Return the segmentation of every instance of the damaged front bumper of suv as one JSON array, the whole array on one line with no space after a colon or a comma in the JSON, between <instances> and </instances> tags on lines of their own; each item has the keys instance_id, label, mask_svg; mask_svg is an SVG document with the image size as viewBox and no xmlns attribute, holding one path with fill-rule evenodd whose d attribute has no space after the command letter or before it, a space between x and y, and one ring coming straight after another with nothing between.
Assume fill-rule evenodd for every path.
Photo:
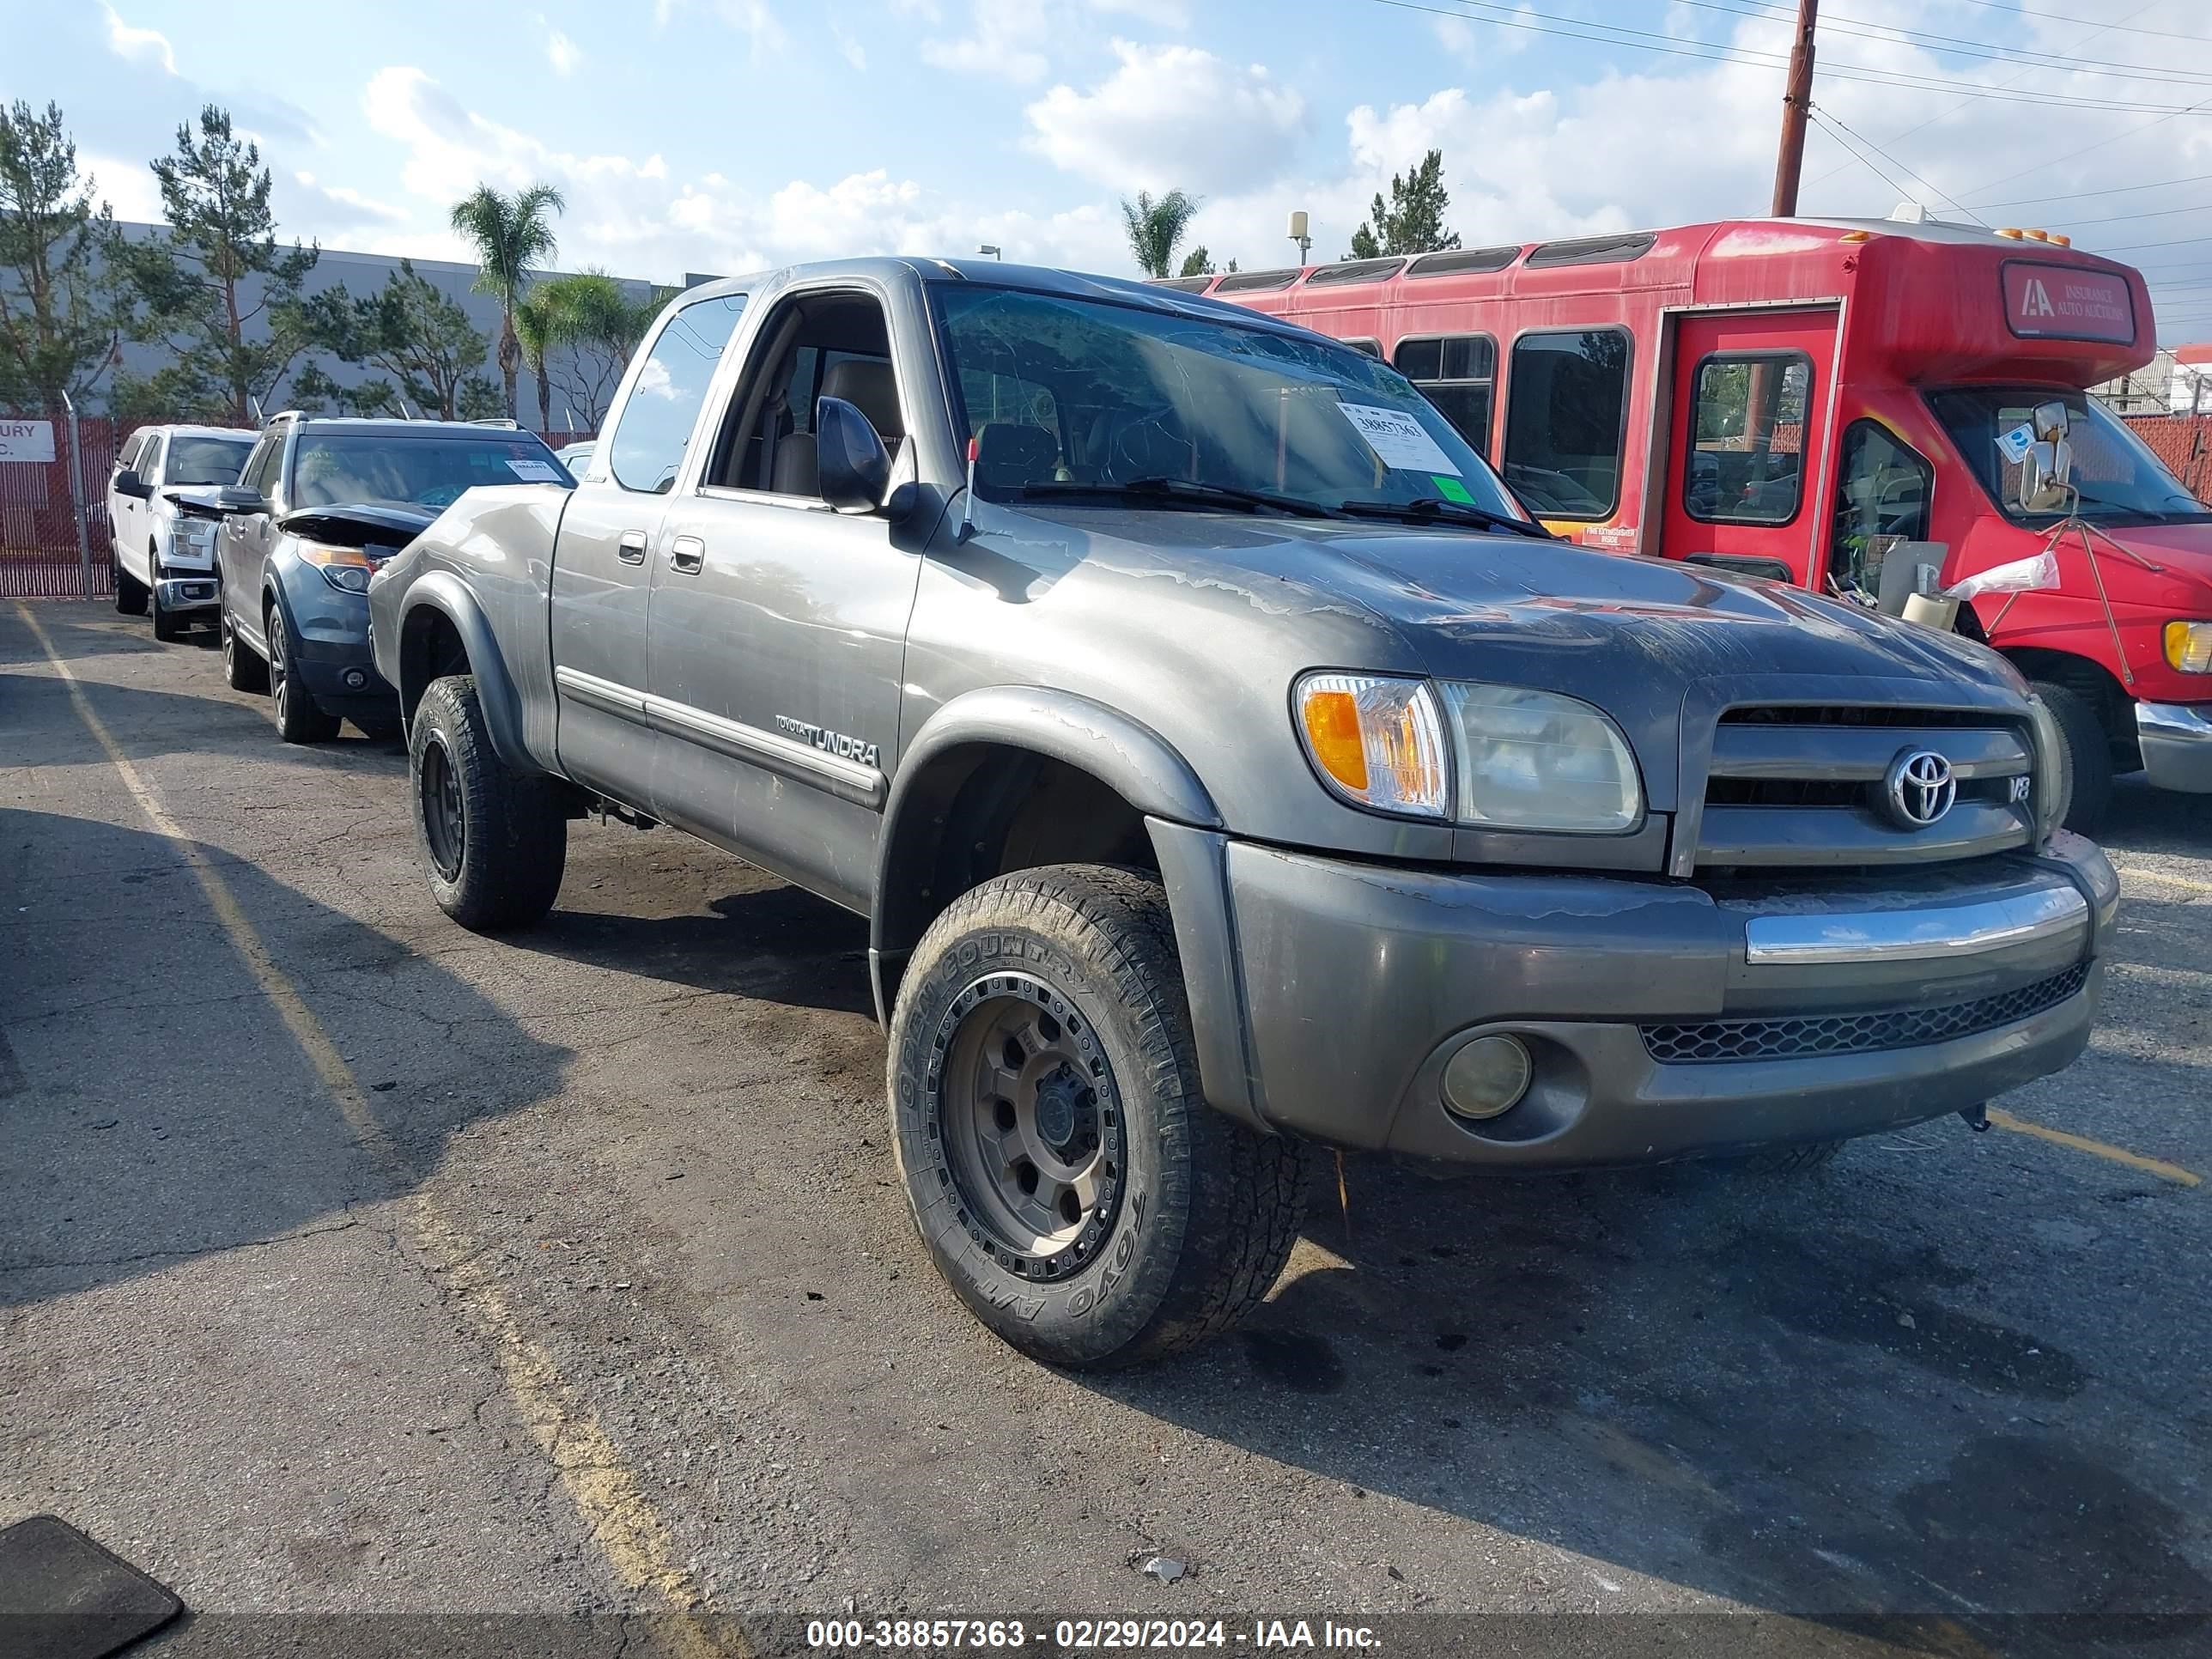
<instances>
[{"instance_id":1,"label":"damaged front bumper of suv","mask_svg":"<svg viewBox=\"0 0 2212 1659\"><path fill-rule=\"evenodd\" d=\"M2067 1065L2087 1047L2118 908L2118 878L2096 847L2062 831L2044 848L1925 869L1685 883L1568 874L1374 865L1282 849L1155 821L1152 827L1174 908L1206 1094L1216 1106L1256 1124L1326 1144L1455 1162L1529 1168L1660 1161L1781 1143L1842 1139L1965 1110ZM1528 1060L1525 1085L1506 1108L1480 1118L1455 1109L1446 1077L1455 1054L1486 1036L1510 1037Z\"/></svg>"}]
</instances>

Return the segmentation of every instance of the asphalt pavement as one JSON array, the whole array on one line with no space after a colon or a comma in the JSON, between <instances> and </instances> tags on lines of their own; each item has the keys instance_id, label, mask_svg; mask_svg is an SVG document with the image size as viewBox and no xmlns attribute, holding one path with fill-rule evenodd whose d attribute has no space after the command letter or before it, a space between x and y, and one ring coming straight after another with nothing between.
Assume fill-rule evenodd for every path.
<instances>
[{"instance_id":1,"label":"asphalt pavement","mask_svg":"<svg viewBox=\"0 0 2212 1659\"><path fill-rule=\"evenodd\" d=\"M557 912L538 930L495 942L450 925L424 890L404 803L404 754L353 732L319 750L279 744L264 699L225 690L208 639L159 647L140 622L80 604L0 605L0 1522L54 1512L174 1589L193 1611L146 1652L636 1654L806 1650L808 1620L1024 1619L1033 1647L1064 1619L1224 1620L1224 1649L1261 1645L1267 1619L1365 1628L1383 1651L2008 1654L2212 1651L2212 808L2126 784L2105 839L2124 874L2123 933L2094 1048L2069 1071L2001 1100L2004 1125L1978 1136L1955 1118L1859 1143L1822 1175L1765 1180L1719 1167L1448 1183L1358 1159L1311 1218L1288 1274L1245 1331L1176 1364L1108 1378L1054 1373L1000 1346L941 1285L913 1233L891 1169L861 921L671 831L578 824Z\"/></svg>"}]
</instances>

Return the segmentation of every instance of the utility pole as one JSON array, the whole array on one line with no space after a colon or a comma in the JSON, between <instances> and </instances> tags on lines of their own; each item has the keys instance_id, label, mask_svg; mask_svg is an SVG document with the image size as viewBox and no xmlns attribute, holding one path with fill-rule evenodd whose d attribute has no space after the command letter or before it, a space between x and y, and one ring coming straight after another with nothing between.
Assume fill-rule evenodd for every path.
<instances>
[{"instance_id":1,"label":"utility pole","mask_svg":"<svg viewBox=\"0 0 2212 1659\"><path fill-rule=\"evenodd\" d=\"M1789 65L1771 210L1773 217L1795 217L1797 212L1798 194L1808 120L1810 110L1814 62L1814 41L1818 0L1799 0L1797 23Z\"/></svg>"}]
</instances>

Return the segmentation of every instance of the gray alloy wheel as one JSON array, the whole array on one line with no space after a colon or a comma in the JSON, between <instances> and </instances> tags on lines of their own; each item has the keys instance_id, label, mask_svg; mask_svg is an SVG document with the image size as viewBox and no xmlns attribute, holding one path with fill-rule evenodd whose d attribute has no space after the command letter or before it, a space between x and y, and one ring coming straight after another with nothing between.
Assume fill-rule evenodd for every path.
<instances>
[{"instance_id":1,"label":"gray alloy wheel","mask_svg":"<svg viewBox=\"0 0 2212 1659\"><path fill-rule=\"evenodd\" d=\"M218 607L218 630L224 683L233 690L259 693L268 690L267 665L240 639L227 610Z\"/></svg>"},{"instance_id":2,"label":"gray alloy wheel","mask_svg":"<svg viewBox=\"0 0 2212 1659\"><path fill-rule=\"evenodd\" d=\"M264 614L264 635L268 647L268 675L279 735L286 743L303 744L327 742L337 737L341 721L321 709L308 690L289 671L289 645L287 623L281 610L272 602Z\"/></svg>"}]
</instances>

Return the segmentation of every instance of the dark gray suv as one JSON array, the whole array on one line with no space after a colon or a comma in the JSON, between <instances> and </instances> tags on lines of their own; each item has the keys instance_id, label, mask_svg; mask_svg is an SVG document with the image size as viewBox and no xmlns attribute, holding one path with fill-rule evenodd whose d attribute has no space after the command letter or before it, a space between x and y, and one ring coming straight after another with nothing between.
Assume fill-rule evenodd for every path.
<instances>
[{"instance_id":1,"label":"dark gray suv","mask_svg":"<svg viewBox=\"0 0 2212 1659\"><path fill-rule=\"evenodd\" d=\"M280 736L291 744L328 741L348 719L371 737L389 738L401 726L395 692L378 672L368 638L368 586L372 572L471 487L543 483L568 488L574 480L537 435L501 424L322 418L287 413L264 428L235 484L217 492L215 503L225 520L216 544L221 646L226 680L234 689L270 691Z\"/></svg>"}]
</instances>

